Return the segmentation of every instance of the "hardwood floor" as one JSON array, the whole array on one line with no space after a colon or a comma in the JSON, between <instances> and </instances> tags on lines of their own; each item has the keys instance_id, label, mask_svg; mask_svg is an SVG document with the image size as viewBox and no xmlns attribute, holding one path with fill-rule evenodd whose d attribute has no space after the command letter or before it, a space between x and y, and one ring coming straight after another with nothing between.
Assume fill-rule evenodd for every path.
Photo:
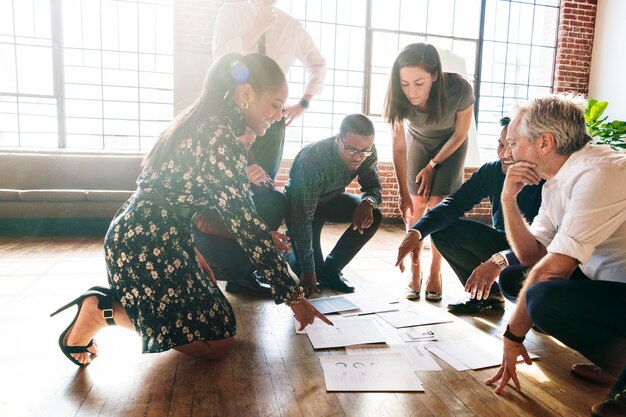
<instances>
[{"instance_id":1,"label":"hardwood floor","mask_svg":"<svg viewBox=\"0 0 626 417\"><path fill-rule=\"evenodd\" d=\"M90 366L80 370L63 356L57 346L58 335L72 319L75 309L50 319L49 313L93 285L107 285L101 238L82 237L38 238L0 237L0 415L9 417L42 416L318 416L585 416L591 405L603 398L605 389L574 379L569 372L570 365L585 359L551 338L531 331L525 345L541 357L532 366L520 365L521 394L509 386L499 397L482 381L495 372L495 368L458 372L436 357L444 371L417 373L426 388L424 393L327 393L319 357L330 351L314 351L306 336L295 334L292 316L289 310L270 301L252 297L227 295L235 310L238 326L237 345L225 358L214 362L201 362L173 351L159 354L141 355L138 336L119 328L105 328L97 337L101 354ZM383 227L344 272L356 286L359 293L400 298L402 308L414 308L415 304L401 298L406 279L394 266L397 247L404 234L400 226ZM459 323L499 337L514 306L507 303L506 311L477 317L459 316ZM447 265L444 271L444 300L436 305L442 307L465 296L457 279ZM323 232L327 250L343 229L333 225Z\"/></svg>"}]
</instances>

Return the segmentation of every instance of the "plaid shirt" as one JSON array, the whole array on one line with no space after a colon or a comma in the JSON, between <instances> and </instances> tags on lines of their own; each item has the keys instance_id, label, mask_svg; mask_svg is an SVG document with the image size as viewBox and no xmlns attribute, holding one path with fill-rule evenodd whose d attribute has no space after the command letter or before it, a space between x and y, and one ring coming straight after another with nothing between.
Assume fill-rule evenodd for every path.
<instances>
[{"instance_id":1,"label":"plaid shirt","mask_svg":"<svg viewBox=\"0 0 626 417\"><path fill-rule=\"evenodd\" d=\"M294 160L290 172L290 178L285 188L290 205L290 234L302 273L315 272L312 239L312 223L317 206L327 202L337 195L344 192L346 187L356 176L361 187L362 198L370 196L375 200L377 205L382 202L382 189L377 166L377 151L373 145L373 154L367 157L356 171L350 171L340 157L335 136L308 145L301 150Z\"/></svg>"}]
</instances>

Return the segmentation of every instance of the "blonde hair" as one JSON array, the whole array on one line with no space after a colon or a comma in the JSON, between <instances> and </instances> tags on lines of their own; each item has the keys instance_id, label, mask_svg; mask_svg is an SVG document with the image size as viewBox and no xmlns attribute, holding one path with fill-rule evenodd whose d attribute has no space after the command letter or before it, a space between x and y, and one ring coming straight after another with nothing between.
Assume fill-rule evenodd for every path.
<instances>
[{"instance_id":1,"label":"blonde hair","mask_svg":"<svg viewBox=\"0 0 626 417\"><path fill-rule=\"evenodd\" d=\"M530 99L525 102L516 104L512 111L512 117L520 120L518 126L520 135L528 137L532 143L543 133L551 133L554 137L557 145L556 154L568 156L580 149L592 140L587 131L584 116L586 101L582 96L559 94L551 94L544 96Z\"/></svg>"}]
</instances>

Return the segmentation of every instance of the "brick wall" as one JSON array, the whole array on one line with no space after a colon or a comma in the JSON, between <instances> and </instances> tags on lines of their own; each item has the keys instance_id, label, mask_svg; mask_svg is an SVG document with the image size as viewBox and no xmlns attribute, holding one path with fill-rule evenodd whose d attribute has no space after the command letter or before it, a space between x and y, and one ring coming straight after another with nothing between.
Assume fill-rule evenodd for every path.
<instances>
[{"instance_id":1,"label":"brick wall","mask_svg":"<svg viewBox=\"0 0 626 417\"><path fill-rule=\"evenodd\" d=\"M203 81L203 77L210 60L212 31L217 10L223 4L234 0L176 0L175 5L175 36L176 50L175 54L176 76L175 84L176 110L180 110L194 100ZM594 32L597 0L562 0L559 19L554 80L554 92L571 92L587 95L589 79ZM385 216L389 218L400 218L398 207L398 190L392 162L381 162L378 167L383 185L383 203L381 207ZM469 213L468 217L488 221L490 217L490 206L486 200ZM291 161L284 161L277 179L278 187L284 187ZM358 193L358 184L354 183L348 187L348 191ZM466 180L477 168L465 168Z\"/></svg>"},{"instance_id":2,"label":"brick wall","mask_svg":"<svg viewBox=\"0 0 626 417\"><path fill-rule=\"evenodd\" d=\"M383 202L380 207L384 215L388 219L400 219L401 215L398 206L398 187L392 162L379 162L378 166L383 190ZM489 202L486 198L470 212L466 216L479 221L490 222L491 211ZM289 171L292 164L292 160L286 160L282 162L276 181L276 185L278 189L283 190L288 179ZM359 184L355 179L346 189L346 191L355 194L360 194ZM478 168L465 168L464 177L465 181Z\"/></svg>"},{"instance_id":3,"label":"brick wall","mask_svg":"<svg viewBox=\"0 0 626 417\"><path fill-rule=\"evenodd\" d=\"M554 83L554 92L572 92L586 95L588 91L595 23L597 4L597 0L562 0L559 21L559 28L557 43Z\"/></svg>"}]
</instances>

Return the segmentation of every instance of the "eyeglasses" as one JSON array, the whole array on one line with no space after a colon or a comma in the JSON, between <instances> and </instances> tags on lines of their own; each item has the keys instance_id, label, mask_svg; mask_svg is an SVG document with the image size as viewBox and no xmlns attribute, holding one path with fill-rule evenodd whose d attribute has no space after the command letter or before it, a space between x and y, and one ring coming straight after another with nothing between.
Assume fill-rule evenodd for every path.
<instances>
[{"instance_id":1,"label":"eyeglasses","mask_svg":"<svg viewBox=\"0 0 626 417\"><path fill-rule=\"evenodd\" d=\"M366 158L373 154L373 150L370 146L370 148L361 150L350 146L345 145L345 139L344 137L340 135L341 140L345 151L348 155L352 156L356 156L357 154L364 158Z\"/></svg>"}]
</instances>

